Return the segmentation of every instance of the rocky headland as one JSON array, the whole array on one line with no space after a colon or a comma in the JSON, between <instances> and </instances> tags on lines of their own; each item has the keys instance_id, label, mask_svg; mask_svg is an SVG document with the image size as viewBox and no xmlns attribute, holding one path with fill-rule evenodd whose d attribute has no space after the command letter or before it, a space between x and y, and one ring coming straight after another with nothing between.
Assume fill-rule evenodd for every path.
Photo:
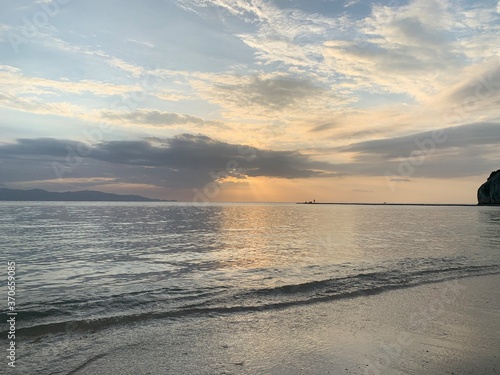
<instances>
[{"instance_id":1,"label":"rocky headland","mask_svg":"<svg viewBox=\"0 0 500 375\"><path fill-rule=\"evenodd\" d=\"M477 194L478 204L481 205L490 205L488 204L500 205L500 169L491 173L487 180L478 190Z\"/></svg>"}]
</instances>

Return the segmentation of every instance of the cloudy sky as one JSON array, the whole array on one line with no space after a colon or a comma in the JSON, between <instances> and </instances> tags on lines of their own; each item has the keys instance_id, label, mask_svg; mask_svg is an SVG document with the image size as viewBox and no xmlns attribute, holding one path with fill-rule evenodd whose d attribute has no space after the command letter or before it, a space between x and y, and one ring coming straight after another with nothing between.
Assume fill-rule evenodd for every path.
<instances>
[{"instance_id":1,"label":"cloudy sky","mask_svg":"<svg viewBox=\"0 0 500 375\"><path fill-rule=\"evenodd\" d=\"M496 0L386 0L374 1L352 0L84 0L0 1L0 186L14 188L41 188L56 191L89 189L189 201L295 201L476 203L476 190L492 170L500 169L500 3Z\"/></svg>"}]
</instances>

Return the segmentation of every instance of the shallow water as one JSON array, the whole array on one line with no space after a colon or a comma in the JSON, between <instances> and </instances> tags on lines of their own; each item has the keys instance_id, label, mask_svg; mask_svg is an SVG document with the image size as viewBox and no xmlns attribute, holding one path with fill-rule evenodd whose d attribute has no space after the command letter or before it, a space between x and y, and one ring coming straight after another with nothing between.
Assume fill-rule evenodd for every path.
<instances>
[{"instance_id":1,"label":"shallow water","mask_svg":"<svg viewBox=\"0 0 500 375\"><path fill-rule=\"evenodd\" d=\"M184 319L200 319L221 314L241 314L377 293L385 290L462 277L500 272L500 210L496 207L347 206L278 204L213 204L202 208L176 203L51 203L2 202L0 206L0 242L2 263L16 261L18 331L25 344L17 351L33 366L44 361L43 344L50 341L52 349L65 340L80 340L80 350L85 351L85 338L98 331L162 321L174 323ZM41 373L57 358L47 359L37 371ZM89 340L88 347L97 345Z\"/></svg>"}]
</instances>

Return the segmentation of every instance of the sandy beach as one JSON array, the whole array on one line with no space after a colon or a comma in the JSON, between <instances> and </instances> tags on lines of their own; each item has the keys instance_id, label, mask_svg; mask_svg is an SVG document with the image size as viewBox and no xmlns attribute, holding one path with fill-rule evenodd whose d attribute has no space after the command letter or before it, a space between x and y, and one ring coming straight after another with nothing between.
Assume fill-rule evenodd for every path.
<instances>
[{"instance_id":1,"label":"sandy beach","mask_svg":"<svg viewBox=\"0 0 500 375\"><path fill-rule=\"evenodd\" d=\"M488 275L455 280L390 291L384 293L274 311L267 311L229 316L213 316L203 319L195 318L181 322L157 322L153 325L100 333L103 339L115 341L116 346L87 360L70 374L274 374L278 375L303 374L500 374L500 275Z\"/></svg>"}]
</instances>

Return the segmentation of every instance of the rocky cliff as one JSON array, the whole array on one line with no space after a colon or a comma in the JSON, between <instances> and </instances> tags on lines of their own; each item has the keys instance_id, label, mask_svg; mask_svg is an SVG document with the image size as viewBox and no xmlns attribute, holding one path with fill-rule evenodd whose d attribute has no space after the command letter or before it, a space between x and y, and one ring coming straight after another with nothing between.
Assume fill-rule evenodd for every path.
<instances>
[{"instance_id":1,"label":"rocky cliff","mask_svg":"<svg viewBox=\"0 0 500 375\"><path fill-rule=\"evenodd\" d=\"M478 190L477 196L478 200L478 204L482 205L485 204L500 204L500 170L492 172L487 180Z\"/></svg>"}]
</instances>

